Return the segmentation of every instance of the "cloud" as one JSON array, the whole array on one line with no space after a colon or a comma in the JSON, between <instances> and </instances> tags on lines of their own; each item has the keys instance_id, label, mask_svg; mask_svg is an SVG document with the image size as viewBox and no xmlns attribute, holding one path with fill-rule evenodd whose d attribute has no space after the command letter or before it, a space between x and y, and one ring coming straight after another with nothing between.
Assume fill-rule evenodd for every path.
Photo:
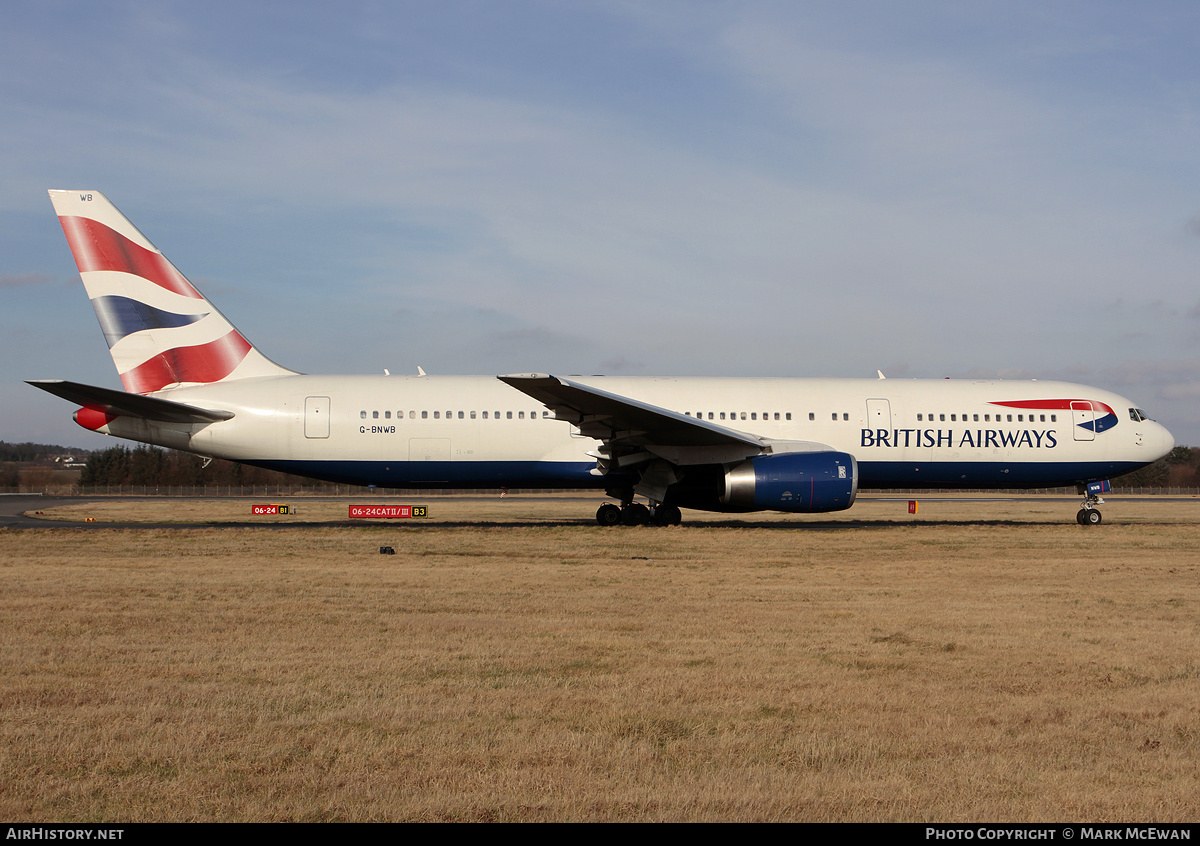
<instances>
[{"instance_id":1,"label":"cloud","mask_svg":"<svg viewBox=\"0 0 1200 846\"><path fill-rule=\"evenodd\" d=\"M4 274L0 275L0 289L40 286L50 284L54 281L53 277L46 274L36 273L12 274Z\"/></svg>"}]
</instances>

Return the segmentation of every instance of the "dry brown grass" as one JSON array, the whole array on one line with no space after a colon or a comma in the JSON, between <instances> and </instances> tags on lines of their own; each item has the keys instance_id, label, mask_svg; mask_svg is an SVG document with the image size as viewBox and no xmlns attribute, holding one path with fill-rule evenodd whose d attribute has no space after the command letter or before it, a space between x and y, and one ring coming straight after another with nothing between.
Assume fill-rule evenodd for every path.
<instances>
[{"instance_id":1,"label":"dry brown grass","mask_svg":"<svg viewBox=\"0 0 1200 846\"><path fill-rule=\"evenodd\" d=\"M468 496L442 495L366 498L274 497L202 499L174 498L148 498L136 501L120 498L86 500L37 513L45 520L80 522L90 517L102 522L202 524L235 523L256 525L343 522L365 525L389 521L348 519L348 504L423 504L429 507L429 518L411 522L530 524L592 522L603 495L597 492L577 494ZM913 496L869 493L862 495L851 510L827 514L801 515L767 512L739 515L684 511L686 525L723 524L738 526L881 522L921 524L932 522L968 522L972 524L1000 522L1071 524L1082 497L985 495L944 493ZM1106 520L1121 523L1200 523L1200 496L1129 497L1111 496L1103 510ZM251 504L279 502L289 505L288 515L251 515ZM909 499L920 502L917 515L907 513Z\"/></svg>"},{"instance_id":2,"label":"dry brown grass","mask_svg":"<svg viewBox=\"0 0 1200 846\"><path fill-rule=\"evenodd\" d=\"M1051 820L1189 821L1200 818L1200 537L1193 502L1111 503L1102 528L1077 527L1069 502L944 505L985 520L944 516L924 501L918 523L894 502L896 524L856 509L850 522L753 519L752 525L612 530L586 525L596 501L568 504L580 523L530 515L563 515L565 501L439 501L430 521L308 528L54 529L0 533L0 817L15 820Z\"/></svg>"}]
</instances>

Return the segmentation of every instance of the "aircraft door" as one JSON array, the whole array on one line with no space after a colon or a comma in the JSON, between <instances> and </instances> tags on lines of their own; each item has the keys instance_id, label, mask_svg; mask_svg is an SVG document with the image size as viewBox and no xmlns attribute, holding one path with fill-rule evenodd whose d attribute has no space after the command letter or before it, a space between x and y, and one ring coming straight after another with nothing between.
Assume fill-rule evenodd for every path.
<instances>
[{"instance_id":1,"label":"aircraft door","mask_svg":"<svg viewBox=\"0 0 1200 846\"><path fill-rule=\"evenodd\" d=\"M867 409L867 428L877 430L881 429L890 431L892 427L892 420L889 399L866 399Z\"/></svg>"},{"instance_id":2,"label":"aircraft door","mask_svg":"<svg viewBox=\"0 0 1200 846\"><path fill-rule=\"evenodd\" d=\"M409 461L414 462L422 462L426 461L447 462L452 461L451 440L447 438L411 438L409 441L410 451Z\"/></svg>"},{"instance_id":3,"label":"aircraft door","mask_svg":"<svg viewBox=\"0 0 1200 846\"><path fill-rule=\"evenodd\" d=\"M451 438L410 438L409 443L409 466L407 471L411 480L423 483L448 483L450 476L449 469L452 461Z\"/></svg>"},{"instance_id":4,"label":"aircraft door","mask_svg":"<svg viewBox=\"0 0 1200 846\"><path fill-rule=\"evenodd\" d=\"M1071 401L1072 428L1074 440L1079 441L1091 441L1095 439L1095 413L1091 401Z\"/></svg>"},{"instance_id":5,"label":"aircraft door","mask_svg":"<svg viewBox=\"0 0 1200 846\"><path fill-rule=\"evenodd\" d=\"M329 416L330 412L330 398L311 396L305 399L304 429L306 438L328 438L330 430Z\"/></svg>"}]
</instances>

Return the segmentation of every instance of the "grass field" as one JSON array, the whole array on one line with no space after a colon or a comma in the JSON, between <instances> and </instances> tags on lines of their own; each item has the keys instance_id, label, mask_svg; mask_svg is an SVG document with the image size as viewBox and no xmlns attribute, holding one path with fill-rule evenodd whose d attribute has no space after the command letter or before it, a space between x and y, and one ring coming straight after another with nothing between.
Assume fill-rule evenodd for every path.
<instances>
[{"instance_id":1,"label":"grass field","mask_svg":"<svg viewBox=\"0 0 1200 846\"><path fill-rule=\"evenodd\" d=\"M604 529L588 524L596 499L513 497L503 500L429 499L430 519L382 524L120 530L59 528L0 532L0 817L12 820L639 820L1194 821L1200 817L1200 506L1195 500L1110 501L1103 527L1079 527L1070 501L925 502L915 518L901 502L863 502L845 515L702 520L679 528ZM259 521L244 503L173 502L71 506L71 520L139 509L156 519ZM301 503L301 521L344 520L345 503Z\"/></svg>"}]
</instances>

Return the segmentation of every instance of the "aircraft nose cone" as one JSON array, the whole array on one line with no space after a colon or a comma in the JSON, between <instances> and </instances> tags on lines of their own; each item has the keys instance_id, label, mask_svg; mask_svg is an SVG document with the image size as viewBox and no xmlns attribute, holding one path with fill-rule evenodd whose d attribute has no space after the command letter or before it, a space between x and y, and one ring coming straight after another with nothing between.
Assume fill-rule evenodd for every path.
<instances>
[{"instance_id":1,"label":"aircraft nose cone","mask_svg":"<svg viewBox=\"0 0 1200 846\"><path fill-rule=\"evenodd\" d=\"M1161 437L1161 451L1162 455L1168 454L1174 447L1176 443L1172 434L1164 426L1159 426Z\"/></svg>"}]
</instances>

